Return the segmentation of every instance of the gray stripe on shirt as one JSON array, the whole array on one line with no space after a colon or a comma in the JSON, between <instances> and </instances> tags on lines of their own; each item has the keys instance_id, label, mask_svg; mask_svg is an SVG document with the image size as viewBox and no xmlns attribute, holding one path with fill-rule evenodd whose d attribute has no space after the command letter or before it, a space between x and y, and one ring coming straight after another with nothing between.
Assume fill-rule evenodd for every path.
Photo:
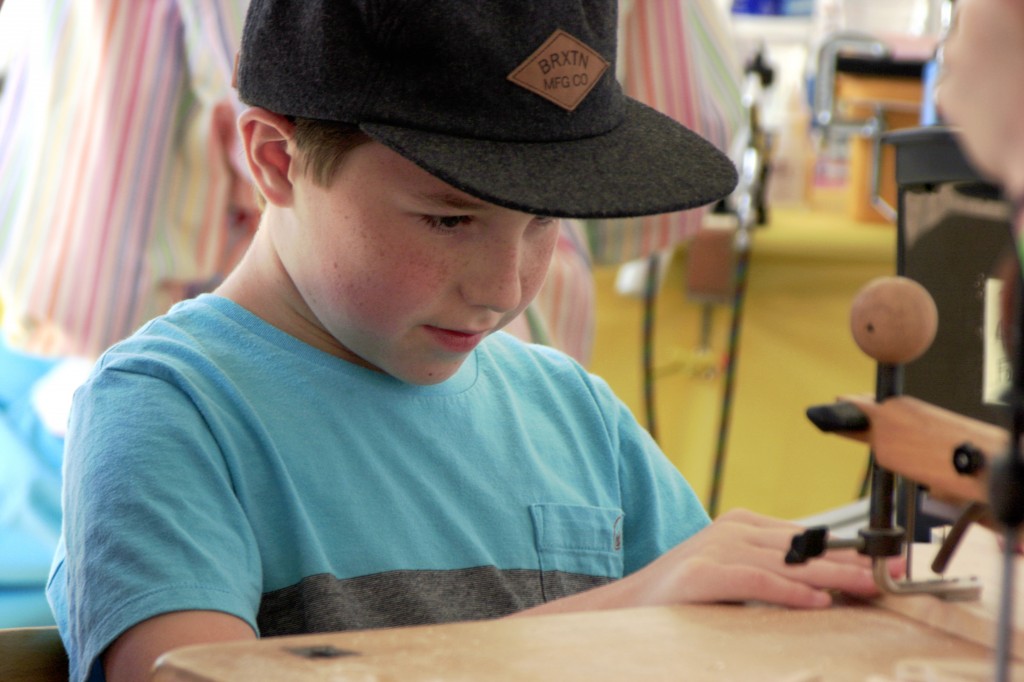
<instances>
[{"instance_id":1,"label":"gray stripe on shirt","mask_svg":"<svg viewBox=\"0 0 1024 682\"><path fill-rule=\"evenodd\" d=\"M280 635L401 626L496 618L551 600L610 582L610 578L554 571L520 570L499 570L491 565L464 569L442 570L399 570L340 580L329 574L311 575L298 583L263 595L258 615L258 625L262 636Z\"/></svg>"}]
</instances>

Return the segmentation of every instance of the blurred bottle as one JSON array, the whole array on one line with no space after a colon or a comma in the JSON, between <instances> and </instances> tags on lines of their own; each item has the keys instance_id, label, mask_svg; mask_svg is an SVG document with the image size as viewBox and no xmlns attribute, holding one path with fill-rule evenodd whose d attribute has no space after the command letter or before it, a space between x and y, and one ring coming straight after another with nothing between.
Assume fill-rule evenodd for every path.
<instances>
[{"instance_id":1,"label":"blurred bottle","mask_svg":"<svg viewBox=\"0 0 1024 682\"><path fill-rule=\"evenodd\" d=\"M812 151L810 108L798 83L793 81L786 96L784 123L774 137L771 158L771 169L767 189L769 205L803 205L807 200L808 185Z\"/></svg>"},{"instance_id":2,"label":"blurred bottle","mask_svg":"<svg viewBox=\"0 0 1024 682\"><path fill-rule=\"evenodd\" d=\"M734 0L732 4L732 12L736 14L793 17L808 17L812 15L815 4L814 0Z\"/></svg>"},{"instance_id":3,"label":"blurred bottle","mask_svg":"<svg viewBox=\"0 0 1024 682\"><path fill-rule=\"evenodd\" d=\"M779 12L780 0L734 0L732 7L732 12L736 14L759 15L777 15Z\"/></svg>"}]
</instances>

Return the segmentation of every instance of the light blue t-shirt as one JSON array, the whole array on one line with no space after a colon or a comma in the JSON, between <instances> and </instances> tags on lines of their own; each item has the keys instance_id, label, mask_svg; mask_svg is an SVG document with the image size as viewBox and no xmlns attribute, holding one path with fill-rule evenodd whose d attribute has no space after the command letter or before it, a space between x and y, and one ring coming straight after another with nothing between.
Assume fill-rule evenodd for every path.
<instances>
[{"instance_id":1,"label":"light blue t-shirt","mask_svg":"<svg viewBox=\"0 0 1024 682\"><path fill-rule=\"evenodd\" d=\"M103 355L88 383L76 395L66 450L64 536L47 590L71 660L72 680L86 679L106 647L129 626L161 613L186 609L218 610L241 617L263 636L496 617L610 581L637 570L709 523L693 491L606 384L559 351L523 343L501 332L486 339L451 379L433 386L414 386L328 355L276 329L225 298L206 295L179 305Z\"/></svg>"}]
</instances>

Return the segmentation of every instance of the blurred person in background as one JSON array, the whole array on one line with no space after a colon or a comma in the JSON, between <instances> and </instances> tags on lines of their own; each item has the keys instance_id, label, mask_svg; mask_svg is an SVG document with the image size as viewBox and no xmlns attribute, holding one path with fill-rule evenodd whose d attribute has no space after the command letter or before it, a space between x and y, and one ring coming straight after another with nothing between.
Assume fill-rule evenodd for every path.
<instances>
[{"instance_id":1,"label":"blurred person in background","mask_svg":"<svg viewBox=\"0 0 1024 682\"><path fill-rule=\"evenodd\" d=\"M1006 198L1016 207L1015 224L1019 237L1022 208L1024 204L1024 104L1024 90L1019 83L1024 69L1024 0L956 0L950 29L941 49L942 58L936 98L943 120L959 128L959 140L977 169L1002 185Z\"/></svg>"}]
</instances>

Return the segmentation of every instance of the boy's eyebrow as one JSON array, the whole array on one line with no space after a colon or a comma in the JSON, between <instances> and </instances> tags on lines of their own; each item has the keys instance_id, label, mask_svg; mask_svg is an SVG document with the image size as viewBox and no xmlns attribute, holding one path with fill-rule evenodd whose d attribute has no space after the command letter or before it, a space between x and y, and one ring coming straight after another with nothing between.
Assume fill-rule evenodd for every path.
<instances>
[{"instance_id":1,"label":"boy's eyebrow","mask_svg":"<svg viewBox=\"0 0 1024 682\"><path fill-rule=\"evenodd\" d=\"M481 210L493 207L493 204L464 195L448 191L438 191L432 192L417 193L417 197L430 203L448 208L463 210Z\"/></svg>"}]
</instances>

